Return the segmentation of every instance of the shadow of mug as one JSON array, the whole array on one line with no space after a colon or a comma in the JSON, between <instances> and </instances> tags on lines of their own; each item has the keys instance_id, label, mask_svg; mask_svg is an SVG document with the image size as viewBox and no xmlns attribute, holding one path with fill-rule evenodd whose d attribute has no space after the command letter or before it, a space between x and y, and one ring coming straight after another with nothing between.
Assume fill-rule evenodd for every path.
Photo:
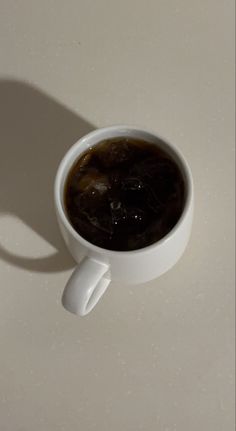
<instances>
[{"instance_id":1,"label":"shadow of mug","mask_svg":"<svg viewBox=\"0 0 236 431\"><path fill-rule=\"evenodd\" d=\"M54 210L53 193L54 179L59 162L71 145L84 135L93 130L93 126L53 99L36 88L23 82L11 80L0 80L0 117L1 121L0 136L1 155L0 160L0 217L5 214L14 216L20 219L40 236L50 243L57 251L52 255L40 258L27 257L18 255L8 251L0 244L0 258L14 265L31 271L44 272L59 272L74 266L73 261L66 249L60 235Z\"/></svg>"}]
</instances>

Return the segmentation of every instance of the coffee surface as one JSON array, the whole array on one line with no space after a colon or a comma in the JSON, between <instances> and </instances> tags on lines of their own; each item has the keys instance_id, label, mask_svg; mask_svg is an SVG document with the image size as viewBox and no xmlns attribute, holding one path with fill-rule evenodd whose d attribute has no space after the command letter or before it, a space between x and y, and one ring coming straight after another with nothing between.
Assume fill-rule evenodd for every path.
<instances>
[{"instance_id":1,"label":"coffee surface","mask_svg":"<svg viewBox=\"0 0 236 431\"><path fill-rule=\"evenodd\" d=\"M111 250L128 251L142 248L154 243L162 238L172 229L179 219L182 213L185 199L184 182L182 174L177 164L168 154L157 146L148 142L131 138L113 138L99 143L94 147L89 149L80 156L71 169L66 180L64 198L67 216L76 231L88 241L100 247Z\"/></svg>"}]
</instances>

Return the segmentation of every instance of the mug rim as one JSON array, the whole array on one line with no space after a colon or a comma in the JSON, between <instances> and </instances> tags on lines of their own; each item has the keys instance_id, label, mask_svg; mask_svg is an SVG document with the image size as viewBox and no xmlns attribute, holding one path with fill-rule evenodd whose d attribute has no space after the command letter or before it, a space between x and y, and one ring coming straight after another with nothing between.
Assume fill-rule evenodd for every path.
<instances>
[{"instance_id":1,"label":"mug rim","mask_svg":"<svg viewBox=\"0 0 236 431\"><path fill-rule=\"evenodd\" d=\"M185 158L175 145L171 144L164 138L152 130L128 125L114 125L95 129L78 139L68 150L63 157L58 167L54 184L54 200L57 211L64 226L74 238L77 241L90 250L105 255L112 255L117 256L121 254L124 255L131 255L149 252L158 247L168 242L172 238L183 222L189 211L193 198L193 180L191 171ZM65 211L61 196L61 184L65 170L68 169L67 176L70 169L78 156L84 152L84 148L81 152L77 153L69 167L68 166L71 156L82 143L98 135L98 141L93 145L95 145L102 141L99 138L99 134L110 132L118 132L123 130L130 133L134 132L147 134L152 137L161 141L164 145L168 147L172 153L176 156L181 165L185 177L186 197L183 210L180 217L177 222L173 227L163 238L145 247L134 250L128 250L120 251L112 250L100 247L90 242L80 235L74 228L68 218Z\"/></svg>"}]
</instances>

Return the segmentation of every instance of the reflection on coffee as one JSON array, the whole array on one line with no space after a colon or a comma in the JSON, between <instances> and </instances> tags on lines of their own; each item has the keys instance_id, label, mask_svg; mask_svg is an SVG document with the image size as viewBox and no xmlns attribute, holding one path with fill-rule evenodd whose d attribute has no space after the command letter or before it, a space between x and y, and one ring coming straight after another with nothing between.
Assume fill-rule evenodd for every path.
<instances>
[{"instance_id":1,"label":"reflection on coffee","mask_svg":"<svg viewBox=\"0 0 236 431\"><path fill-rule=\"evenodd\" d=\"M89 149L80 156L69 173L65 186L64 200L67 216L75 230L88 241L100 247L111 250L122 251L136 250L152 244L164 237L177 223L182 213L185 199L184 180L179 167L169 154L157 146L142 140L126 137L106 140Z\"/></svg>"}]
</instances>

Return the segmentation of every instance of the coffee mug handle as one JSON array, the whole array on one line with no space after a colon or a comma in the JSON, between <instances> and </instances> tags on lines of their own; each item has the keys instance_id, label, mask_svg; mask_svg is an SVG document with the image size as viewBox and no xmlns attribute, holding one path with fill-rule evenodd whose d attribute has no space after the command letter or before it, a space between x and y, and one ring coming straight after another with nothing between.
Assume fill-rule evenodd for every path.
<instances>
[{"instance_id":1,"label":"coffee mug handle","mask_svg":"<svg viewBox=\"0 0 236 431\"><path fill-rule=\"evenodd\" d=\"M62 300L63 306L70 312L83 316L87 314L92 310L106 290L110 282L110 278L103 278L104 274L108 271L109 265L95 260L89 257L86 257L74 271L68 281L63 293Z\"/></svg>"}]
</instances>

